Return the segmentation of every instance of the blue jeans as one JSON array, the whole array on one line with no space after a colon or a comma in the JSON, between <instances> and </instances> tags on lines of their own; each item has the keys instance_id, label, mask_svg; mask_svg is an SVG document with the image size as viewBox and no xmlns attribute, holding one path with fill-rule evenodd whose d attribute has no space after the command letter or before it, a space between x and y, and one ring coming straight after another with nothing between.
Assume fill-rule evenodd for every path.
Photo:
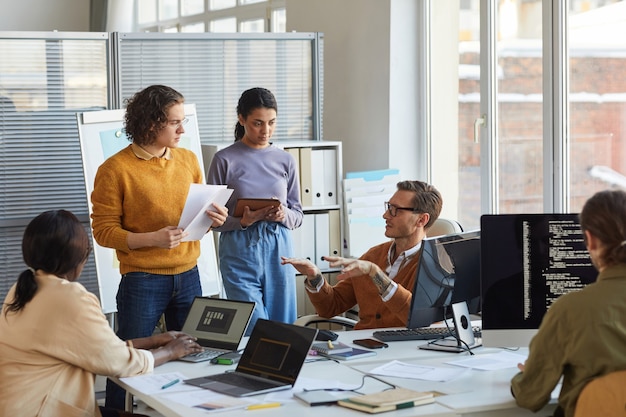
<instances>
[{"instance_id":1,"label":"blue jeans","mask_svg":"<svg viewBox=\"0 0 626 417\"><path fill-rule=\"evenodd\" d=\"M223 283L227 298L255 302L255 308L245 335L250 335L256 322L260 318L289 323L293 323L297 318L295 269L288 265L284 266L280 264L280 256L293 257L293 250L290 230L277 223L261 221L254 224L245 230L220 233L219 258Z\"/></svg>"},{"instance_id":2,"label":"blue jeans","mask_svg":"<svg viewBox=\"0 0 626 417\"><path fill-rule=\"evenodd\" d=\"M117 295L117 319L118 327L117 334L123 341L152 335L162 314L165 314L165 321L167 330L181 330L194 298L202 294L198 268L194 267L188 271L175 275L160 275L141 272L132 272L123 275L119 287ZM124 410L125 391L111 381L107 379L105 406Z\"/></svg>"}]
</instances>

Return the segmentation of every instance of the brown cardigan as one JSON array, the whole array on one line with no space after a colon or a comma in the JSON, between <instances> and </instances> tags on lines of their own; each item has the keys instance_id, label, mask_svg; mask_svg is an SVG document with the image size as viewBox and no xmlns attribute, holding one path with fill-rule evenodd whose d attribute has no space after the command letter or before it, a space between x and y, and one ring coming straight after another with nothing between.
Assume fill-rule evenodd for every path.
<instances>
[{"instance_id":1,"label":"brown cardigan","mask_svg":"<svg viewBox=\"0 0 626 417\"><path fill-rule=\"evenodd\" d=\"M327 318L343 313L357 304L359 305L359 321L354 329L394 327L406 327L415 279L420 256L416 255L405 265L400 269L394 280L398 285L396 292L388 301L384 302L370 277L366 275L358 276L339 281L336 285L332 286L325 282L317 293L307 291L308 296L315 307L318 315ZM387 256L392 240L369 249L360 259L372 262L385 271L387 267Z\"/></svg>"}]
</instances>

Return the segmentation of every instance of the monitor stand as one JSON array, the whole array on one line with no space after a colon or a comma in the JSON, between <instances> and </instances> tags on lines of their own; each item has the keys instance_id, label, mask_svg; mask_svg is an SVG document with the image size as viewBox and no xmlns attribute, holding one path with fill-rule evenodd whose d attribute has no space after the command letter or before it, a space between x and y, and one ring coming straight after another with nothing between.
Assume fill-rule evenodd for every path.
<instances>
[{"instance_id":1,"label":"monitor stand","mask_svg":"<svg viewBox=\"0 0 626 417\"><path fill-rule=\"evenodd\" d=\"M452 305L453 313L453 317L457 338L453 339L448 338L440 340L435 340L423 345L418 346L420 349L441 351L459 353L481 346L481 343L477 342L473 334L468 307L466 302L460 302Z\"/></svg>"}]
</instances>

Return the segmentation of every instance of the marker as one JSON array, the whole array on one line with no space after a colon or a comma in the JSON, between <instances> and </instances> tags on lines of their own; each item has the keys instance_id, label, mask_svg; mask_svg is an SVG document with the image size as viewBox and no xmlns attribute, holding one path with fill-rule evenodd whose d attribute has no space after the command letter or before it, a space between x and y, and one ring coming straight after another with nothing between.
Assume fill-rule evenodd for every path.
<instances>
[{"instance_id":1,"label":"marker","mask_svg":"<svg viewBox=\"0 0 626 417\"><path fill-rule=\"evenodd\" d=\"M160 388L162 389L166 389L180 382L180 379L175 379L165 384Z\"/></svg>"},{"instance_id":2,"label":"marker","mask_svg":"<svg viewBox=\"0 0 626 417\"><path fill-rule=\"evenodd\" d=\"M275 402L271 403L266 403L251 405L246 407L246 410L253 410L271 408L280 407L282 404L278 402Z\"/></svg>"}]
</instances>

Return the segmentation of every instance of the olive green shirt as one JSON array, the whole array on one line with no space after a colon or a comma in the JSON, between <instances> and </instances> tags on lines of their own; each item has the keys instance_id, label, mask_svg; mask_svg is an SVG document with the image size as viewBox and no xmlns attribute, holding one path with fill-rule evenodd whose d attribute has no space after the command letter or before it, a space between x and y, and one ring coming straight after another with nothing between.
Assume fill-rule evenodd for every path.
<instances>
[{"instance_id":1,"label":"olive green shirt","mask_svg":"<svg viewBox=\"0 0 626 417\"><path fill-rule=\"evenodd\" d=\"M536 411L548 403L552 391L563 375L563 382L558 401L559 407L555 415L573 416L577 399L584 385L592 379L617 370L626 369L626 264L619 264L605 269L598 277L596 282L587 286L583 290L561 296L547 312L537 333L529 345L529 354L523 373L518 373L512 380L512 392L516 399L518 406Z\"/></svg>"}]
</instances>

